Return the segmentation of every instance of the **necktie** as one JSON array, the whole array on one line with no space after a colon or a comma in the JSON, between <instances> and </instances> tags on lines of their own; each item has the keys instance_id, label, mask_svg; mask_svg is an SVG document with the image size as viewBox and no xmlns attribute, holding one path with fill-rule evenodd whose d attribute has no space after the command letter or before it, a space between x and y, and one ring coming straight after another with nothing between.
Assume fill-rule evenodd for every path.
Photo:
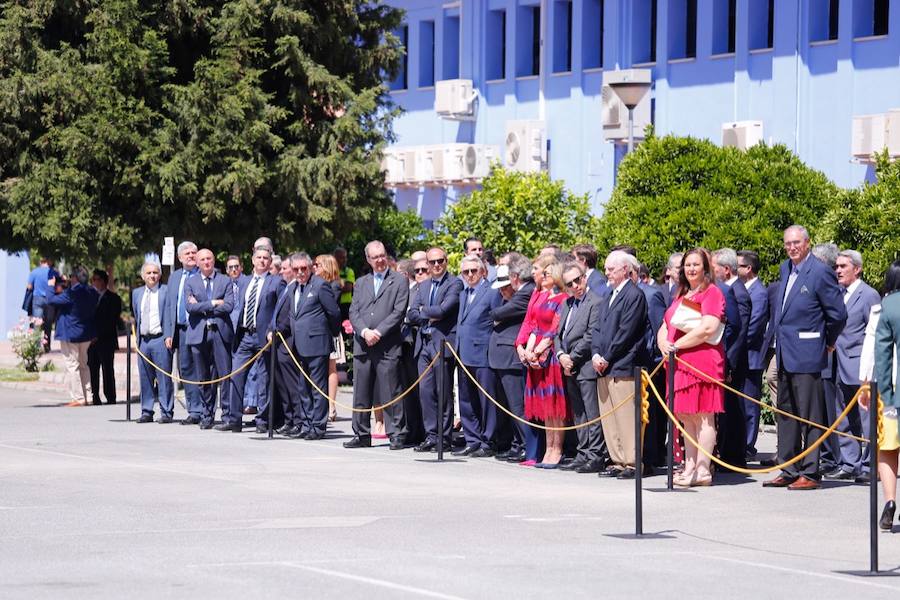
<instances>
[{"instance_id":1,"label":"necktie","mask_svg":"<svg viewBox=\"0 0 900 600\"><path fill-rule=\"evenodd\" d=\"M143 296L143 301L141 309L141 318L140 335L149 335L150 306L151 296L152 295L148 287Z\"/></svg>"},{"instance_id":2,"label":"necktie","mask_svg":"<svg viewBox=\"0 0 900 600\"><path fill-rule=\"evenodd\" d=\"M301 294L300 285L298 284L295 289L293 300L293 310L296 314L299 303L300 296Z\"/></svg>"},{"instance_id":3,"label":"necktie","mask_svg":"<svg viewBox=\"0 0 900 600\"><path fill-rule=\"evenodd\" d=\"M562 341L564 351L568 352L568 344L565 338L574 315L579 307L580 300L573 298L570 303L570 307L566 319L563 330L563 334Z\"/></svg>"},{"instance_id":4,"label":"necktie","mask_svg":"<svg viewBox=\"0 0 900 600\"><path fill-rule=\"evenodd\" d=\"M205 278L205 289L207 297L207 301L212 299L211 290L211 278L206 277L208 278Z\"/></svg>"},{"instance_id":5,"label":"necktie","mask_svg":"<svg viewBox=\"0 0 900 600\"><path fill-rule=\"evenodd\" d=\"M434 304L435 297L437 288L438 288L439 283L433 280L432 279L432 284L430 292L429 302L429 306Z\"/></svg>"},{"instance_id":6,"label":"necktie","mask_svg":"<svg viewBox=\"0 0 900 600\"><path fill-rule=\"evenodd\" d=\"M187 323L187 315L184 291L186 280L189 275L187 272L183 272L179 285L178 312L177 322L182 325Z\"/></svg>"},{"instance_id":7,"label":"necktie","mask_svg":"<svg viewBox=\"0 0 900 600\"><path fill-rule=\"evenodd\" d=\"M782 304L782 308L784 308L786 301L795 282L799 273L798 266L792 266L792 270L788 278L786 286L783 300Z\"/></svg>"},{"instance_id":8,"label":"necktie","mask_svg":"<svg viewBox=\"0 0 900 600\"><path fill-rule=\"evenodd\" d=\"M611 307L618 294L619 290L617 287L613 292L610 299L609 304L610 308Z\"/></svg>"},{"instance_id":9,"label":"necktie","mask_svg":"<svg viewBox=\"0 0 900 600\"><path fill-rule=\"evenodd\" d=\"M475 290L474 288L468 288L467 291L468 296L467 299L467 305L472 303L470 302L472 302L474 298Z\"/></svg>"},{"instance_id":10,"label":"necktie","mask_svg":"<svg viewBox=\"0 0 900 600\"><path fill-rule=\"evenodd\" d=\"M255 328L256 322L256 311L257 293L260 277L254 277L251 287L247 303L245 314L245 327L249 329Z\"/></svg>"},{"instance_id":11,"label":"necktie","mask_svg":"<svg viewBox=\"0 0 900 600\"><path fill-rule=\"evenodd\" d=\"M381 274L375 274L374 279L374 290L376 297L378 293L383 282L383 275Z\"/></svg>"}]
</instances>

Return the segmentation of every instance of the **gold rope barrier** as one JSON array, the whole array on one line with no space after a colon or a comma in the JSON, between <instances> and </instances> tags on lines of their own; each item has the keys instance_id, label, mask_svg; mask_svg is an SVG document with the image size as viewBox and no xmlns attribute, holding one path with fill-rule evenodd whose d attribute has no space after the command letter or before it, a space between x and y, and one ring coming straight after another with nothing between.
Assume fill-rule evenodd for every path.
<instances>
[{"instance_id":1,"label":"gold rope barrier","mask_svg":"<svg viewBox=\"0 0 900 600\"><path fill-rule=\"evenodd\" d=\"M805 450L790 460L775 466L757 469L749 469L729 464L723 461L702 447L693 437L688 434L662 398L650 379L648 374L644 373L644 377L657 400L669 418L686 440L705 456L718 465L736 472L748 475L771 473L777 470L781 470L803 459L825 441L830 434L834 432L839 424L847 415L856 403L863 392L869 388L863 385L848 403L844 410L830 426L826 428L826 434L822 435Z\"/></svg>"},{"instance_id":2,"label":"gold rope barrier","mask_svg":"<svg viewBox=\"0 0 900 600\"><path fill-rule=\"evenodd\" d=\"M714 378L676 355L676 361L688 368L711 383L714 383L727 390L762 407L766 407L778 414L791 418L807 425L824 431L828 428L822 425L808 420L781 409L773 405L766 404L743 393ZM868 439L844 432L838 431L833 431L835 435L846 437L862 443L869 443Z\"/></svg>"},{"instance_id":3,"label":"gold rope barrier","mask_svg":"<svg viewBox=\"0 0 900 600\"><path fill-rule=\"evenodd\" d=\"M165 370L154 362L141 351L139 347L139 343L135 343L134 347L138 355L147 363L160 372L168 376L174 381L182 383L197 385L209 385L216 384L231 378L248 367L253 363L271 346L272 342L268 341L252 358L230 373L212 380L206 381L195 381L181 378ZM138 340L134 324L132 324L132 335L136 341Z\"/></svg>"},{"instance_id":4,"label":"gold rope barrier","mask_svg":"<svg viewBox=\"0 0 900 600\"><path fill-rule=\"evenodd\" d=\"M433 367L440 355L436 355L416 380L404 391L399 395L388 402L371 408L360 409L340 403L336 399L333 401L335 405L350 411L360 413L370 413L376 410L382 410L390 407L401 400L413 390ZM281 332L277 332L281 340L284 347L297 368L303 376L317 392L330 401L329 395L325 392L314 382L303 368L292 351Z\"/></svg>"}]
</instances>

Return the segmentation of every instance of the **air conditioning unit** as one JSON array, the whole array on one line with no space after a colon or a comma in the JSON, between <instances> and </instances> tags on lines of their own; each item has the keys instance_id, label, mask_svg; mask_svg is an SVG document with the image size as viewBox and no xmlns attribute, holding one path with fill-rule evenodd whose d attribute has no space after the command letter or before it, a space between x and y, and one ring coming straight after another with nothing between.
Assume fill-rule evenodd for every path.
<instances>
[{"instance_id":1,"label":"air conditioning unit","mask_svg":"<svg viewBox=\"0 0 900 600\"><path fill-rule=\"evenodd\" d=\"M404 183L404 166L401 154L396 149L386 149L383 154L381 165L382 170L385 172L385 184L388 186L394 186Z\"/></svg>"},{"instance_id":2,"label":"air conditioning unit","mask_svg":"<svg viewBox=\"0 0 900 600\"><path fill-rule=\"evenodd\" d=\"M444 151L444 147L439 145L433 145L420 148L416 155L416 181L422 183L431 183L443 181L444 176L443 171Z\"/></svg>"},{"instance_id":3,"label":"air conditioning unit","mask_svg":"<svg viewBox=\"0 0 900 600\"><path fill-rule=\"evenodd\" d=\"M627 81L641 81L647 83L651 82L651 74L649 70L643 69L631 69L627 70L611 71L604 74L604 79L601 91L601 119L604 137L607 141L620 141L627 140L629 134L628 119L628 109L613 89L609 84ZM648 90L643 96L633 110L634 139L639 140L644 139L644 130L651 122L651 95Z\"/></svg>"},{"instance_id":4,"label":"air conditioning unit","mask_svg":"<svg viewBox=\"0 0 900 600\"><path fill-rule=\"evenodd\" d=\"M735 147L741 150L745 150L763 141L763 121L742 121L740 122L728 122L722 124L722 128L721 143L722 147Z\"/></svg>"},{"instance_id":5,"label":"air conditioning unit","mask_svg":"<svg viewBox=\"0 0 900 600\"><path fill-rule=\"evenodd\" d=\"M544 121L535 120L507 121L504 155L504 162L507 169L522 172L534 172L546 169L547 164L546 145L546 133Z\"/></svg>"},{"instance_id":6,"label":"air conditioning unit","mask_svg":"<svg viewBox=\"0 0 900 600\"><path fill-rule=\"evenodd\" d=\"M900 158L900 109L890 109L885 116L886 118L885 144L888 149L889 156L892 158Z\"/></svg>"},{"instance_id":7,"label":"air conditioning unit","mask_svg":"<svg viewBox=\"0 0 900 600\"><path fill-rule=\"evenodd\" d=\"M443 145L443 171L444 181L480 180L489 175L492 162L498 159L499 151L496 146L477 144L464 144L456 143Z\"/></svg>"},{"instance_id":8,"label":"air conditioning unit","mask_svg":"<svg viewBox=\"0 0 900 600\"><path fill-rule=\"evenodd\" d=\"M603 127L618 128L622 126L622 109L627 110L625 106L619 101L617 96L610 86L606 85L601 88L602 108L601 118ZM624 118L627 122L627 113Z\"/></svg>"},{"instance_id":9,"label":"air conditioning unit","mask_svg":"<svg viewBox=\"0 0 900 600\"><path fill-rule=\"evenodd\" d=\"M435 82L435 94L434 109L437 114L443 118L458 120L474 117L475 101L477 94L473 87L473 81L466 79L454 79Z\"/></svg>"},{"instance_id":10,"label":"air conditioning unit","mask_svg":"<svg viewBox=\"0 0 900 600\"><path fill-rule=\"evenodd\" d=\"M416 164L419 148L416 147L399 149L403 164L403 182L409 184L418 182L417 175Z\"/></svg>"},{"instance_id":11,"label":"air conditioning unit","mask_svg":"<svg viewBox=\"0 0 900 600\"><path fill-rule=\"evenodd\" d=\"M851 151L853 157L862 162L871 162L873 154L880 152L885 148L887 142L886 135L886 126L887 116L883 114L854 116L852 124Z\"/></svg>"}]
</instances>

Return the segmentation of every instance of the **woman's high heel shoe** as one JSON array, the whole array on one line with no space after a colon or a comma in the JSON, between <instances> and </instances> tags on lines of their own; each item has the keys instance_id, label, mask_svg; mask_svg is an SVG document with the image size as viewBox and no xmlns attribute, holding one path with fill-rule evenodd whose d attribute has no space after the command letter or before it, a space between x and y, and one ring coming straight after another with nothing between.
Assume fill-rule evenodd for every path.
<instances>
[{"instance_id":1,"label":"woman's high heel shoe","mask_svg":"<svg viewBox=\"0 0 900 600\"><path fill-rule=\"evenodd\" d=\"M885 503L885 505L879 521L880 528L883 530L890 531L892 527L893 520L896 509L895 501L891 500Z\"/></svg>"}]
</instances>

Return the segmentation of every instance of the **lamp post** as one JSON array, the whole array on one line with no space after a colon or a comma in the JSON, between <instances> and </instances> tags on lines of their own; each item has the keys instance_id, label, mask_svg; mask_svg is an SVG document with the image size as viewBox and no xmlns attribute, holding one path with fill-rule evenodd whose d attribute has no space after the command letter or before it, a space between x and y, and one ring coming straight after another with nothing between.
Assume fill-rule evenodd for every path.
<instances>
[{"instance_id":1,"label":"lamp post","mask_svg":"<svg viewBox=\"0 0 900 600\"><path fill-rule=\"evenodd\" d=\"M627 153L632 153L634 140L634 121L633 116L634 110L651 87L651 71L647 69L628 69L611 72L607 78L607 83L628 110L628 140Z\"/></svg>"}]
</instances>

